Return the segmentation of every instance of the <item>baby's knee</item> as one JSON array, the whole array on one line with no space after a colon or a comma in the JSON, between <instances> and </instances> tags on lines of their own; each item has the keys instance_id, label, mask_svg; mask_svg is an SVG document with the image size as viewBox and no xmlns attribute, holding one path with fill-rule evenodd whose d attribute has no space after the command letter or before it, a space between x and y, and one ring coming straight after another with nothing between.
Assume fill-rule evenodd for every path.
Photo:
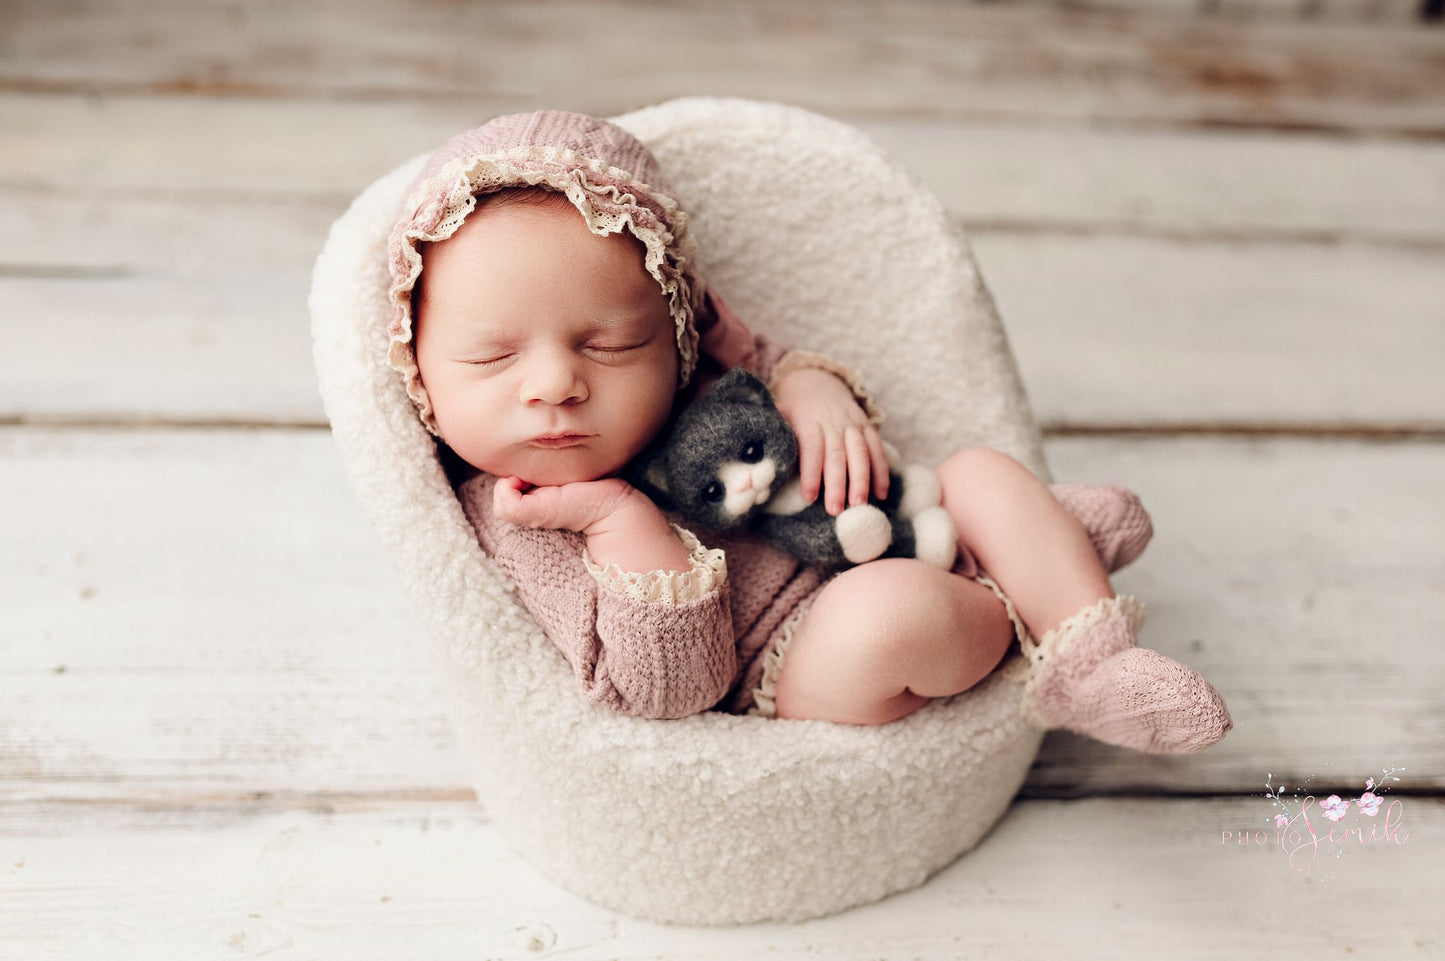
<instances>
[{"instance_id":1,"label":"baby's knee","mask_svg":"<svg viewBox=\"0 0 1445 961\"><path fill-rule=\"evenodd\" d=\"M777 711L780 717L808 717L859 724L883 724L914 711L932 697L951 695L972 685L999 661L1013 631L1002 606L991 591L967 579L909 559L886 559L853 568L836 577L819 595L788 649L776 690Z\"/></svg>"},{"instance_id":2,"label":"baby's knee","mask_svg":"<svg viewBox=\"0 0 1445 961\"><path fill-rule=\"evenodd\" d=\"M917 560L905 558L885 558L849 569L830 582L830 612L835 623L869 650L860 652L886 658L892 647L908 636L920 621L933 619L932 609L938 607L939 595L932 587L936 574L947 574Z\"/></svg>"},{"instance_id":3,"label":"baby's knee","mask_svg":"<svg viewBox=\"0 0 1445 961\"><path fill-rule=\"evenodd\" d=\"M777 706L780 717L810 717L854 723L883 723L873 718L880 707L903 691L898 662L906 657L903 641L915 615L909 612L919 585L906 583L909 566L925 568L921 563L890 558L849 569L831 580L815 600L788 645L777 685Z\"/></svg>"},{"instance_id":4,"label":"baby's knee","mask_svg":"<svg viewBox=\"0 0 1445 961\"><path fill-rule=\"evenodd\" d=\"M941 636L958 637L1011 629L1002 607L991 593L966 579L912 559L888 558L855 567L836 577L815 607L812 627L835 634L841 650L884 688L896 685L900 690L914 673L911 666L923 651L932 651ZM980 604L969 588L978 588L992 604Z\"/></svg>"},{"instance_id":5,"label":"baby's knee","mask_svg":"<svg viewBox=\"0 0 1445 961\"><path fill-rule=\"evenodd\" d=\"M961 450L948 457L938 468L940 479L945 488L955 485L973 488L999 480L1006 481L1031 472L1019 461L1002 451L987 447L973 447Z\"/></svg>"}]
</instances>

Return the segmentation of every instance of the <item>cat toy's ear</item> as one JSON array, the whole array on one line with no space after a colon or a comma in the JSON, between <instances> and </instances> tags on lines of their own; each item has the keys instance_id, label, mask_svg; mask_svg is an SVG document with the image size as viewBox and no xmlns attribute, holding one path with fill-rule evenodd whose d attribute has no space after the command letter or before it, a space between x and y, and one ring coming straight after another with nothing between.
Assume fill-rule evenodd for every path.
<instances>
[{"instance_id":1,"label":"cat toy's ear","mask_svg":"<svg viewBox=\"0 0 1445 961\"><path fill-rule=\"evenodd\" d=\"M659 507L670 509L673 505L668 488L666 465L666 447L659 445L655 445L647 449L630 463L623 473L623 478L651 499Z\"/></svg>"},{"instance_id":2,"label":"cat toy's ear","mask_svg":"<svg viewBox=\"0 0 1445 961\"><path fill-rule=\"evenodd\" d=\"M721 401L750 403L770 407L774 405L773 397L764 383L752 373L742 368L736 368L731 370L715 383L709 393L716 399Z\"/></svg>"}]
</instances>

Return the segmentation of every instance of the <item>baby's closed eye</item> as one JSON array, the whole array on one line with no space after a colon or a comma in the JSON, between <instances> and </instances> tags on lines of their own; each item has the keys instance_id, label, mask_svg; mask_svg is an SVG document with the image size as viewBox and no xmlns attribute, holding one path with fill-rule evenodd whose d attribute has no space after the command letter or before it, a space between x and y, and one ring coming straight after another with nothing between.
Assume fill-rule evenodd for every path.
<instances>
[{"instance_id":1,"label":"baby's closed eye","mask_svg":"<svg viewBox=\"0 0 1445 961\"><path fill-rule=\"evenodd\" d=\"M454 360L461 363L485 367L497 365L518 355L526 345L518 340L508 338L487 336L467 337L449 352Z\"/></svg>"},{"instance_id":2,"label":"baby's closed eye","mask_svg":"<svg viewBox=\"0 0 1445 961\"><path fill-rule=\"evenodd\" d=\"M589 343L582 349L588 354L603 360L623 360L628 359L651 344L654 338L647 338L622 341L614 339Z\"/></svg>"},{"instance_id":3,"label":"baby's closed eye","mask_svg":"<svg viewBox=\"0 0 1445 961\"><path fill-rule=\"evenodd\" d=\"M640 341L642 342L624 343L603 343L589 344L586 349L604 353L616 353L639 349L651 341Z\"/></svg>"}]
</instances>

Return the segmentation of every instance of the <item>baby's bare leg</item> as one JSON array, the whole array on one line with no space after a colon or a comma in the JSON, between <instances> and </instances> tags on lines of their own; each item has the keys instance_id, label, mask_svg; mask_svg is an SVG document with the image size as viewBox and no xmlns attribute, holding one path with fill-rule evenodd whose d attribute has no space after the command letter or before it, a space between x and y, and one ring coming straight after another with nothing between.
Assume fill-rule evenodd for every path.
<instances>
[{"instance_id":1,"label":"baby's bare leg","mask_svg":"<svg viewBox=\"0 0 1445 961\"><path fill-rule=\"evenodd\" d=\"M914 560L886 558L844 571L825 586L795 633L785 655L774 695L778 716L868 725L887 723L912 713L933 697L947 696L970 688L994 669L1008 650L1013 631L1002 604L990 590L970 580Z\"/></svg>"},{"instance_id":2,"label":"baby's bare leg","mask_svg":"<svg viewBox=\"0 0 1445 961\"><path fill-rule=\"evenodd\" d=\"M1001 452L977 447L955 455L939 467L944 506L954 520L961 540L1008 596L1039 645L1030 652L1031 674L1024 710L1042 726L1066 728L1115 745L1157 753L1179 753L1199 750L1221 739L1233 724L1221 697L1201 675L1157 652L1136 647L1137 601L1116 597L1084 527L1029 470Z\"/></svg>"},{"instance_id":3,"label":"baby's bare leg","mask_svg":"<svg viewBox=\"0 0 1445 961\"><path fill-rule=\"evenodd\" d=\"M1035 639L1085 607L1114 594L1085 529L1056 499L1046 485L1021 464L1004 453L986 448L971 448L953 455L937 469L943 490L943 505L957 525L960 541L973 553L986 572L1001 586Z\"/></svg>"}]
</instances>

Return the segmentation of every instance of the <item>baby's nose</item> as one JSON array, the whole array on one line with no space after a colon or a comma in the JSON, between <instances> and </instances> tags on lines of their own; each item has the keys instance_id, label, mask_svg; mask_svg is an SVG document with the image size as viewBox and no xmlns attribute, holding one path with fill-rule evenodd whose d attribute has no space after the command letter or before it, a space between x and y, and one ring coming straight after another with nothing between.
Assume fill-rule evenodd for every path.
<instances>
[{"instance_id":1,"label":"baby's nose","mask_svg":"<svg viewBox=\"0 0 1445 961\"><path fill-rule=\"evenodd\" d=\"M541 358L529 366L523 382L522 398L525 403L537 403L555 405L585 400L589 394L586 385L573 364L560 358Z\"/></svg>"}]
</instances>

